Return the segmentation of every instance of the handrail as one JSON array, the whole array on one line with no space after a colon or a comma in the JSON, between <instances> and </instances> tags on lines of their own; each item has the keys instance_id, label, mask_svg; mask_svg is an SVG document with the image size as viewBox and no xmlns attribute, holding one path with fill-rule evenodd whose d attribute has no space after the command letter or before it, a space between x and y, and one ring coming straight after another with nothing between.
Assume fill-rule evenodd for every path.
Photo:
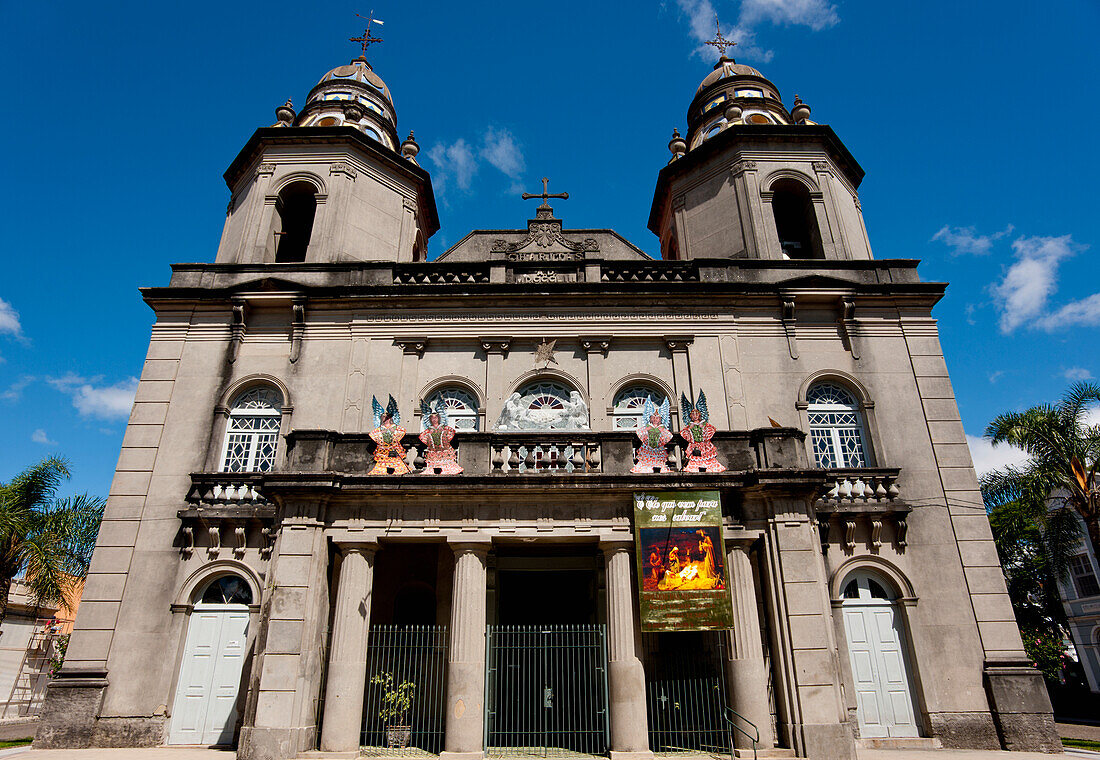
<instances>
[{"instance_id":1,"label":"handrail","mask_svg":"<svg viewBox=\"0 0 1100 760\"><path fill-rule=\"evenodd\" d=\"M756 760L757 756L757 748L760 738L759 729L756 725L732 708L728 706L723 706L725 711L722 716L732 730L729 731L730 745L730 754L731 760L735 760L735 753L733 737L733 729L737 730L748 738L752 743L753 755L753 759ZM747 730L736 724L729 714L732 714L752 727L755 735L750 734Z\"/></svg>"}]
</instances>

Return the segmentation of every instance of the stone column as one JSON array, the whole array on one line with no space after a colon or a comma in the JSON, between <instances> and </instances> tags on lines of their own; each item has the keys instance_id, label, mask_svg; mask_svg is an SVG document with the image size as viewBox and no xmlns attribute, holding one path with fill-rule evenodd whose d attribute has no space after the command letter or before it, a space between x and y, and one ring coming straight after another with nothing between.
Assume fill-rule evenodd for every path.
<instances>
[{"instance_id":1,"label":"stone column","mask_svg":"<svg viewBox=\"0 0 1100 760\"><path fill-rule=\"evenodd\" d=\"M760 737L758 747L768 749L774 747L767 682L753 573L748 542L736 541L727 544L727 569L729 575L733 614L733 629L726 632L726 652L725 667L731 708L758 728ZM734 741L737 748L751 748L752 742L743 734L735 732ZM741 723L741 727L751 732L751 728Z\"/></svg>"},{"instance_id":2,"label":"stone column","mask_svg":"<svg viewBox=\"0 0 1100 760\"><path fill-rule=\"evenodd\" d=\"M373 578L373 563L377 546L372 544L342 546L343 558L340 569L336 592L335 609L327 673L327 681L321 744L321 750L339 752L358 749L363 717L368 632Z\"/></svg>"},{"instance_id":3,"label":"stone column","mask_svg":"<svg viewBox=\"0 0 1100 760\"><path fill-rule=\"evenodd\" d=\"M446 711L446 732L442 760L474 760L484 757L485 668L486 590L486 558L491 545L485 542L452 544L455 562L452 596Z\"/></svg>"},{"instance_id":4,"label":"stone column","mask_svg":"<svg viewBox=\"0 0 1100 760\"><path fill-rule=\"evenodd\" d=\"M610 731L611 739L610 754L611 760L632 760L654 757L649 748L644 670L638 655L639 643L638 615L635 600L631 550L633 546L631 540L601 542L605 558L609 663Z\"/></svg>"}]
</instances>

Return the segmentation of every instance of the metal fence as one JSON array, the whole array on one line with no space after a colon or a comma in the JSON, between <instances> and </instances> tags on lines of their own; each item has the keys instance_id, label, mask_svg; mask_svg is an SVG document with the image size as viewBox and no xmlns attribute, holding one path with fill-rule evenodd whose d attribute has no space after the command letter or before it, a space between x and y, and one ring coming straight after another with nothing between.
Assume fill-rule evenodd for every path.
<instances>
[{"instance_id":1,"label":"metal fence","mask_svg":"<svg viewBox=\"0 0 1100 760\"><path fill-rule=\"evenodd\" d=\"M663 753L687 752L729 755L730 743L724 712L727 704L720 641L717 634L671 633L669 634L643 634L649 737L651 751Z\"/></svg>"},{"instance_id":2,"label":"metal fence","mask_svg":"<svg viewBox=\"0 0 1100 760\"><path fill-rule=\"evenodd\" d=\"M383 689L377 684L371 683L371 679L382 674L391 674L395 684L410 682L414 684L412 706L407 715L411 733L407 748L401 755L437 754L442 750L444 738L444 697L447 657L447 626L415 626L375 625L369 631L364 721L361 737L362 754L370 756L394 755L394 750L387 747L386 724L379 714L383 704Z\"/></svg>"},{"instance_id":3,"label":"metal fence","mask_svg":"<svg viewBox=\"0 0 1100 760\"><path fill-rule=\"evenodd\" d=\"M490 626L487 631L487 674L486 749L490 756L562 757L606 754L609 742L606 637L604 625Z\"/></svg>"}]
</instances>

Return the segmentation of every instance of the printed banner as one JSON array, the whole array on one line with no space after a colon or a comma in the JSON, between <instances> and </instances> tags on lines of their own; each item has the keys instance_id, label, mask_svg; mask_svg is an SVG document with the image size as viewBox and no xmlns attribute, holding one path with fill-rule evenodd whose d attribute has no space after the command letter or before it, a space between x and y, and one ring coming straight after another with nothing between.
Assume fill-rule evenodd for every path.
<instances>
[{"instance_id":1,"label":"printed banner","mask_svg":"<svg viewBox=\"0 0 1100 760\"><path fill-rule=\"evenodd\" d=\"M725 629L732 627L732 608L729 594L722 537L720 496L718 491L661 491L635 493L635 529L641 627L643 631L675 631Z\"/></svg>"}]
</instances>

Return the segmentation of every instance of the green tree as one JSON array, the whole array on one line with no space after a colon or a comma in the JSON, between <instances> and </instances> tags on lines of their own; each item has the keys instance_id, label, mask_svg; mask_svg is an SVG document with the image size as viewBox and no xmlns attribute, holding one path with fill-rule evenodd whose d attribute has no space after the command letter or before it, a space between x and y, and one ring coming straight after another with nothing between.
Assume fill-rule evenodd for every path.
<instances>
[{"instance_id":1,"label":"green tree","mask_svg":"<svg viewBox=\"0 0 1100 760\"><path fill-rule=\"evenodd\" d=\"M6 615L10 588L14 578L24 576L34 602L44 605L57 605L67 600L77 584L87 573L105 504L102 498L83 494L59 499L56 494L60 486L70 475L67 462L60 457L48 457L13 477L8 483L0 483L0 625Z\"/></svg>"},{"instance_id":2,"label":"green tree","mask_svg":"<svg viewBox=\"0 0 1100 760\"><path fill-rule=\"evenodd\" d=\"M1080 516L1096 556L1100 558L1100 425L1088 425L1090 406L1100 403L1100 384L1081 382L1073 385L1055 405L1043 404L1023 411L999 415L988 426L984 434L995 444L1008 443L1021 449L1030 456L1023 466L1010 466L986 474L981 483L987 506L996 511L997 507L1014 504L1020 518L1034 520L1041 528L1042 542L1051 574L1061 579L1066 576L1069 559L1075 551L1079 533L1074 515Z\"/></svg>"}]
</instances>

